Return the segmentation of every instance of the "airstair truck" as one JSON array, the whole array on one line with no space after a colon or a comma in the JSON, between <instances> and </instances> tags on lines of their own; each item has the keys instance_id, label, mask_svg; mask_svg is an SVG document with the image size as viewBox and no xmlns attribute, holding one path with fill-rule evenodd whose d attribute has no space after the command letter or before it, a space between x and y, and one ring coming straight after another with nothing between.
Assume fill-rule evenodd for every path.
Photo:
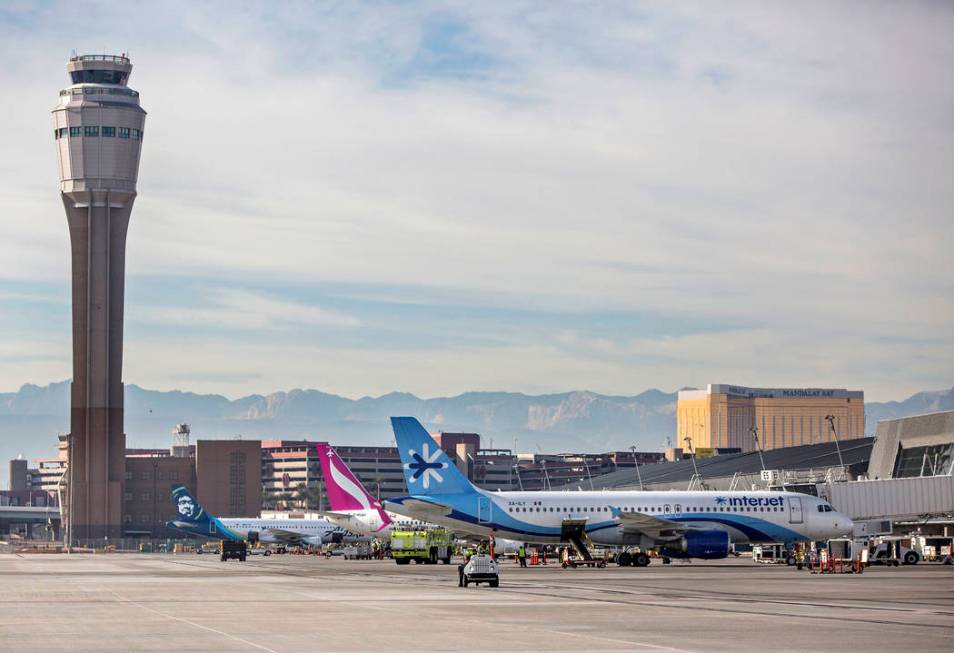
<instances>
[{"instance_id":1,"label":"airstair truck","mask_svg":"<svg viewBox=\"0 0 954 653\"><path fill-rule=\"evenodd\" d=\"M424 530L396 530L391 533L391 554L396 563L400 565L409 564L413 559L416 563L435 564L440 560L445 564L450 564L452 548L452 539L450 534L445 528L435 528Z\"/></svg>"}]
</instances>

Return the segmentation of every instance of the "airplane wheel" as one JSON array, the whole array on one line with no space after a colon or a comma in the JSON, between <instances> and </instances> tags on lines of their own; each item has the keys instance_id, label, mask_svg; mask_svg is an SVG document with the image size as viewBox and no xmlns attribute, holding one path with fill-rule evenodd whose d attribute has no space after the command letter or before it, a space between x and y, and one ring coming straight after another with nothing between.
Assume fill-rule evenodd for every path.
<instances>
[{"instance_id":1,"label":"airplane wheel","mask_svg":"<svg viewBox=\"0 0 954 653\"><path fill-rule=\"evenodd\" d=\"M639 553L634 558L635 562L635 566L641 567L645 567L650 564L650 560L649 556L644 553Z\"/></svg>"},{"instance_id":2,"label":"airplane wheel","mask_svg":"<svg viewBox=\"0 0 954 653\"><path fill-rule=\"evenodd\" d=\"M632 562L632 558L631 554L627 552L622 552L617 558L617 562L619 566L629 566Z\"/></svg>"}]
</instances>

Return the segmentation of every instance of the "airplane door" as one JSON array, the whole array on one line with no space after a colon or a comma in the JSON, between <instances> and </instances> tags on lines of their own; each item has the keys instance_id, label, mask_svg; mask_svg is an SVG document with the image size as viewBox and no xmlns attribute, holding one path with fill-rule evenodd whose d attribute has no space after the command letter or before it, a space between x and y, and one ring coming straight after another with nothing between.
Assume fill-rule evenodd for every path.
<instances>
[{"instance_id":1,"label":"airplane door","mask_svg":"<svg viewBox=\"0 0 954 653\"><path fill-rule=\"evenodd\" d=\"M209 525L209 532L212 536L216 534L216 528L214 520L210 520Z\"/></svg>"},{"instance_id":2,"label":"airplane door","mask_svg":"<svg viewBox=\"0 0 954 653\"><path fill-rule=\"evenodd\" d=\"M492 504L489 498L484 496L478 496L478 523L488 523L492 521Z\"/></svg>"},{"instance_id":3,"label":"airplane door","mask_svg":"<svg viewBox=\"0 0 954 653\"><path fill-rule=\"evenodd\" d=\"M790 516L790 523L795 524L799 524L803 523L802 503L800 498L794 497L796 498L789 498L788 500Z\"/></svg>"}]
</instances>

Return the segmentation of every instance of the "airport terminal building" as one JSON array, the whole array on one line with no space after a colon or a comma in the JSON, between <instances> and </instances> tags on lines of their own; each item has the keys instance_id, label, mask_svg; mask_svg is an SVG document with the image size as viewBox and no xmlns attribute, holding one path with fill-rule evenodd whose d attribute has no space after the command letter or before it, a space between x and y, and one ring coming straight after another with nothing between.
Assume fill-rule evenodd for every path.
<instances>
[{"instance_id":1,"label":"airport terminal building","mask_svg":"<svg viewBox=\"0 0 954 653\"><path fill-rule=\"evenodd\" d=\"M709 384L706 390L682 390L677 395L677 437L681 444L688 437L696 450L723 448L737 448L744 452L756 450L756 434L763 450L833 441L832 426L841 441L865 437L864 391L817 388L754 388L725 384Z\"/></svg>"}]
</instances>

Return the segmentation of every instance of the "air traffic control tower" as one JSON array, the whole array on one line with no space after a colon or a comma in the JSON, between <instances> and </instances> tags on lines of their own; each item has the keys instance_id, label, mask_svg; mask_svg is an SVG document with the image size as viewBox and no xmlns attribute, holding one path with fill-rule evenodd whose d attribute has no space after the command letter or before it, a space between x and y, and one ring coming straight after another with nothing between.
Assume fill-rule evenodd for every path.
<instances>
[{"instance_id":1,"label":"air traffic control tower","mask_svg":"<svg viewBox=\"0 0 954 653\"><path fill-rule=\"evenodd\" d=\"M133 66L126 56L87 55L72 57L66 65L72 84L60 92L58 104L53 111L55 141L58 154L61 197L65 208L71 238L73 373L70 420L68 489L64 501L67 506L71 542L122 536L125 471L125 444L122 377L125 246L128 223L135 197L145 114L140 106L138 93L126 85Z\"/></svg>"}]
</instances>

